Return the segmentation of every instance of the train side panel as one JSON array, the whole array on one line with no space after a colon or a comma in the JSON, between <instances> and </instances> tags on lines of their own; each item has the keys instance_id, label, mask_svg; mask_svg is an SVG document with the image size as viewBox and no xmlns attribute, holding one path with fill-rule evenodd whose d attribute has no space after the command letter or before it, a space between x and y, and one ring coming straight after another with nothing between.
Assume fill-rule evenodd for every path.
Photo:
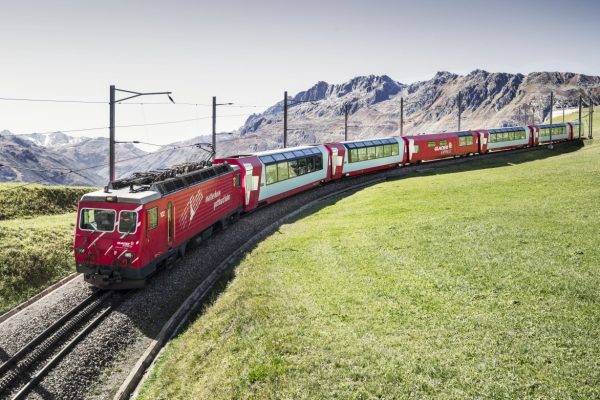
<instances>
[{"instance_id":1,"label":"train side panel","mask_svg":"<svg viewBox=\"0 0 600 400\"><path fill-rule=\"evenodd\" d=\"M394 137L380 139L347 141L341 143L346 149L345 155L343 161L343 176L349 176L358 175L395 167L403 164L406 158L405 153L405 143L402 138Z\"/></svg>"}]
</instances>

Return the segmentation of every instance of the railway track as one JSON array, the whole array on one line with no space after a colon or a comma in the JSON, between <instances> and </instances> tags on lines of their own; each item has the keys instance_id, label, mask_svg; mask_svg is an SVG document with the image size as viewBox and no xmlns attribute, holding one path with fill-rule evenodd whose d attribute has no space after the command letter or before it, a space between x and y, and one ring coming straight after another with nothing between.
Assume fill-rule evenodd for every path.
<instances>
[{"instance_id":1,"label":"railway track","mask_svg":"<svg viewBox=\"0 0 600 400\"><path fill-rule=\"evenodd\" d=\"M0 366L0 396L5 399L12 393L12 399L20 399L25 397L54 366L82 339L123 300L127 293L120 294L116 296L114 291L97 290L63 315L30 341Z\"/></svg>"}]
</instances>

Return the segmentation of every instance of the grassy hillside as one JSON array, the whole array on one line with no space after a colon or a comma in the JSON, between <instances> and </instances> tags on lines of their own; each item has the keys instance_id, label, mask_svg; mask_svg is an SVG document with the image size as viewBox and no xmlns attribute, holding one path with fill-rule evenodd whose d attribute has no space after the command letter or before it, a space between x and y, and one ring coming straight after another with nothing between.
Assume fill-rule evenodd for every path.
<instances>
[{"instance_id":1,"label":"grassy hillside","mask_svg":"<svg viewBox=\"0 0 600 400\"><path fill-rule=\"evenodd\" d=\"M236 269L236 276L225 291L164 353L140 394L141 399L318 398L600 398L600 253L597 246L600 240L600 142L575 151L574 147L547 149L428 172L415 177L374 186L328 206L292 224L286 225L256 248Z\"/></svg>"},{"instance_id":2,"label":"grassy hillside","mask_svg":"<svg viewBox=\"0 0 600 400\"><path fill-rule=\"evenodd\" d=\"M22 186L22 183L0 183L0 220L10 219L22 217L35 217L45 215L54 215L76 210L77 204L82 195L95 189L87 187L54 186L40 185L32 185Z\"/></svg>"},{"instance_id":3,"label":"grassy hillside","mask_svg":"<svg viewBox=\"0 0 600 400\"><path fill-rule=\"evenodd\" d=\"M582 137L587 138L589 133L589 108L582 108ZM596 137L596 132L600 132L600 106L594 107L593 119L592 123L594 132L594 137ZM566 122L575 122L579 119L578 112L574 112L576 113L566 114L564 120ZM563 121L562 113L559 110L553 117L552 121L555 123L562 123ZM578 130L576 130L574 134L578 135Z\"/></svg>"},{"instance_id":4,"label":"grassy hillside","mask_svg":"<svg viewBox=\"0 0 600 400\"><path fill-rule=\"evenodd\" d=\"M56 281L74 271L74 265L72 248L76 209L78 201L84 193L91 191L94 188L56 186L30 185L21 187L20 183L0 183L0 313L4 312L42 290Z\"/></svg>"},{"instance_id":5,"label":"grassy hillside","mask_svg":"<svg viewBox=\"0 0 600 400\"><path fill-rule=\"evenodd\" d=\"M61 278L75 271L72 246L75 223L75 213L64 214L26 219L22 218L0 222L0 313L4 312L35 294Z\"/></svg>"}]
</instances>

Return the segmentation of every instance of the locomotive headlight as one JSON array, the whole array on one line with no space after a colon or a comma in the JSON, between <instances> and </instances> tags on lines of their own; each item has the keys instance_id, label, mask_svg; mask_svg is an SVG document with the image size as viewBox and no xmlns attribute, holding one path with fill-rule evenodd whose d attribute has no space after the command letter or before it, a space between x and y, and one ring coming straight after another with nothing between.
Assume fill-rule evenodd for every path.
<instances>
[{"instance_id":1,"label":"locomotive headlight","mask_svg":"<svg viewBox=\"0 0 600 400\"><path fill-rule=\"evenodd\" d=\"M77 253L78 254L84 254L85 252L85 248L78 248L76 249Z\"/></svg>"},{"instance_id":2,"label":"locomotive headlight","mask_svg":"<svg viewBox=\"0 0 600 400\"><path fill-rule=\"evenodd\" d=\"M126 251L123 255L124 258L130 259L134 258L135 253L128 251Z\"/></svg>"}]
</instances>

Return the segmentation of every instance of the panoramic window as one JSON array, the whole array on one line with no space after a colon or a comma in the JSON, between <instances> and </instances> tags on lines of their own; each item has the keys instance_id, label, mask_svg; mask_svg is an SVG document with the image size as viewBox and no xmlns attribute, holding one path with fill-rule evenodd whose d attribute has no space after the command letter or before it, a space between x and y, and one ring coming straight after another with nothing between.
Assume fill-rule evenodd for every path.
<instances>
[{"instance_id":1,"label":"panoramic window","mask_svg":"<svg viewBox=\"0 0 600 400\"><path fill-rule=\"evenodd\" d=\"M267 184L271 184L277 182L277 165L275 164L269 164L271 165L266 165L266 182Z\"/></svg>"},{"instance_id":2,"label":"panoramic window","mask_svg":"<svg viewBox=\"0 0 600 400\"><path fill-rule=\"evenodd\" d=\"M392 154L392 146L390 144L386 144L385 146L384 144L384 156L386 157L390 157Z\"/></svg>"},{"instance_id":3,"label":"panoramic window","mask_svg":"<svg viewBox=\"0 0 600 400\"><path fill-rule=\"evenodd\" d=\"M376 148L372 146L367 148L368 159L375 159L376 157Z\"/></svg>"},{"instance_id":4,"label":"panoramic window","mask_svg":"<svg viewBox=\"0 0 600 400\"><path fill-rule=\"evenodd\" d=\"M119 218L119 232L124 233L135 233L137 226L137 212L133 211L121 211Z\"/></svg>"},{"instance_id":5,"label":"panoramic window","mask_svg":"<svg viewBox=\"0 0 600 400\"><path fill-rule=\"evenodd\" d=\"M98 209L82 209L80 220L80 229L105 232L110 232L114 231L116 213L114 210Z\"/></svg>"},{"instance_id":6,"label":"panoramic window","mask_svg":"<svg viewBox=\"0 0 600 400\"><path fill-rule=\"evenodd\" d=\"M351 163L388 157L399 155L399 144L393 139L382 139L378 140L351 143L345 144L349 152L348 161Z\"/></svg>"},{"instance_id":7,"label":"panoramic window","mask_svg":"<svg viewBox=\"0 0 600 400\"><path fill-rule=\"evenodd\" d=\"M297 176L298 174L298 164L297 160L291 160L293 161L289 161L288 166L289 164L289 178L292 178Z\"/></svg>"},{"instance_id":8,"label":"panoramic window","mask_svg":"<svg viewBox=\"0 0 600 400\"><path fill-rule=\"evenodd\" d=\"M289 169L288 162L281 162L277 164L277 167L278 181L285 180L289 178Z\"/></svg>"},{"instance_id":9,"label":"panoramic window","mask_svg":"<svg viewBox=\"0 0 600 400\"><path fill-rule=\"evenodd\" d=\"M322 154L317 148L312 148L279 154L274 154L269 158L278 161L265 165L265 176L266 184L269 185L299 176L318 171L323 169ZM264 162L268 159L264 156L260 158ZM281 161L286 159L290 161Z\"/></svg>"},{"instance_id":10,"label":"panoramic window","mask_svg":"<svg viewBox=\"0 0 600 400\"><path fill-rule=\"evenodd\" d=\"M147 210L147 230L155 229L158 225L158 207L154 207L152 208Z\"/></svg>"}]
</instances>

